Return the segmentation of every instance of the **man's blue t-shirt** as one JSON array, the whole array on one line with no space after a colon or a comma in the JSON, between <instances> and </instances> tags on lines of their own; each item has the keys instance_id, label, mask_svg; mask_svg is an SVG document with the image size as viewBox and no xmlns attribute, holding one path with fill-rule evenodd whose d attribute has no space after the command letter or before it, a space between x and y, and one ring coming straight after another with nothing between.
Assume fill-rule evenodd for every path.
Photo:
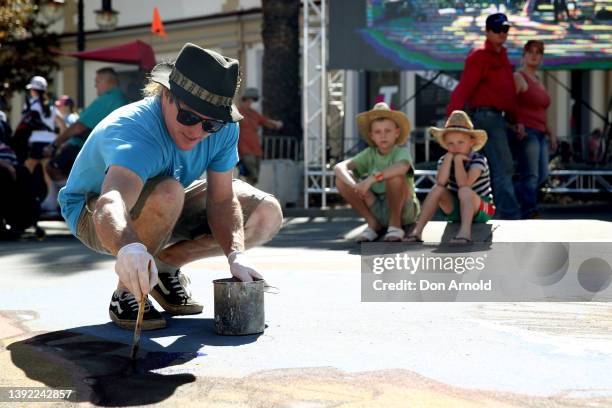
<instances>
[{"instance_id":1,"label":"man's blue t-shirt","mask_svg":"<svg viewBox=\"0 0 612 408\"><path fill-rule=\"evenodd\" d=\"M61 189L58 198L62 214L73 234L76 234L78 219L88 193L99 194L108 168L113 165L123 166L135 172L144 182L156 176L171 176L186 187L209 169L216 172L225 172L235 167L238 160L237 146L239 131L238 123L227 124L218 132L210 135L199 143L190 151L179 150L167 130L163 118L159 97L151 97L125 106L116 110L97 125L93 130L76 159L65 187Z\"/></svg>"}]
</instances>

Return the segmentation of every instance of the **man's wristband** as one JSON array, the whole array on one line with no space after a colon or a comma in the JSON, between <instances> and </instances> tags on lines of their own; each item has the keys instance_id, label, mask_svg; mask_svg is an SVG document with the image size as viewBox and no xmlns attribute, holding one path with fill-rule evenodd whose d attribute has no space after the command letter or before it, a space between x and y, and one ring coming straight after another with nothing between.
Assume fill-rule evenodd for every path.
<instances>
[{"instance_id":1,"label":"man's wristband","mask_svg":"<svg viewBox=\"0 0 612 408\"><path fill-rule=\"evenodd\" d=\"M143 243L139 242L133 242L128 244L127 244L120 248L117 254L117 258L121 255L126 252L130 252L139 251L148 252L147 248Z\"/></svg>"},{"instance_id":2,"label":"man's wristband","mask_svg":"<svg viewBox=\"0 0 612 408\"><path fill-rule=\"evenodd\" d=\"M227 257L229 265L230 264L232 264L237 256L238 255L242 253L241 251L235 250L236 251L232 251Z\"/></svg>"},{"instance_id":3,"label":"man's wristband","mask_svg":"<svg viewBox=\"0 0 612 408\"><path fill-rule=\"evenodd\" d=\"M377 182L380 182L384 180L384 173L381 171L374 174L374 177Z\"/></svg>"}]
</instances>

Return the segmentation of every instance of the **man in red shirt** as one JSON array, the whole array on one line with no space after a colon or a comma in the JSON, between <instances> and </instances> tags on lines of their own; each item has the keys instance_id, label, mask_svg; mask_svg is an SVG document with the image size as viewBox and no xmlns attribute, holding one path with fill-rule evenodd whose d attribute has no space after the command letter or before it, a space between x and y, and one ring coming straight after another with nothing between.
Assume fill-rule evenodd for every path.
<instances>
[{"instance_id":1,"label":"man in red shirt","mask_svg":"<svg viewBox=\"0 0 612 408\"><path fill-rule=\"evenodd\" d=\"M451 101L447 109L447 115L456 110L468 110L476 128L485 130L488 135L488 141L483 150L489 162L495 201L500 219L520 219L520 208L516 199L512 180L514 169L513 161L507 137L507 120L514 122L516 115L516 94L513 76L513 70L508 58L504 45L511 25L503 13L495 13L486 18L486 40L483 47L473 50L467 57L459 84L451 95Z\"/></svg>"},{"instance_id":2,"label":"man in red shirt","mask_svg":"<svg viewBox=\"0 0 612 408\"><path fill-rule=\"evenodd\" d=\"M282 122L270 119L257 112L252 106L259 98L258 90L255 88L247 88L242 97L242 102L238 108L243 117L240 123L240 133L238 147L240 161L247 173L244 177L249 184L253 185L257 183L258 179L260 164L263 153L259 136L259 128L262 126L272 129L278 129L282 128Z\"/></svg>"}]
</instances>

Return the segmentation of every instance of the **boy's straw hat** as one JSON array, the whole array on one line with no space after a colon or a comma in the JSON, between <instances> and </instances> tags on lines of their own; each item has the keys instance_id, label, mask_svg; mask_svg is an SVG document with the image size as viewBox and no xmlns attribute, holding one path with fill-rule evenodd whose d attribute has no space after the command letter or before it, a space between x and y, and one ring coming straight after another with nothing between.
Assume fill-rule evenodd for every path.
<instances>
[{"instance_id":1,"label":"boy's straw hat","mask_svg":"<svg viewBox=\"0 0 612 408\"><path fill-rule=\"evenodd\" d=\"M391 110L387 104L383 102L379 102L370 110L356 115L359 132L366 142L371 146L376 146L369 136L370 130L370 125L373 120L384 118L394 121L400 129L400 133L396 143L398 146L404 144L408 139L410 132L410 122L406 115L402 112L394 110Z\"/></svg>"},{"instance_id":2,"label":"boy's straw hat","mask_svg":"<svg viewBox=\"0 0 612 408\"><path fill-rule=\"evenodd\" d=\"M464 111L456 110L451 114L446 123L444 128L429 127L429 131L435 140L439 143L441 147L448 151L444 137L445 133L451 131L459 132L467 134L475 140L475 143L472 150L477 151L483 148L488 139L486 131L477 129L475 130L473 125L468 115Z\"/></svg>"}]
</instances>

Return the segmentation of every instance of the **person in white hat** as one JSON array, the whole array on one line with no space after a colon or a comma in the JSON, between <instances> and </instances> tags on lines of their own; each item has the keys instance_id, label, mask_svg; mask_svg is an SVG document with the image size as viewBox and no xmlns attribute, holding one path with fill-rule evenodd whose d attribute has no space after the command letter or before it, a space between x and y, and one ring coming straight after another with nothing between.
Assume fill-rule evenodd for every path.
<instances>
[{"instance_id":1,"label":"person in white hat","mask_svg":"<svg viewBox=\"0 0 612 408\"><path fill-rule=\"evenodd\" d=\"M355 211L365 218L368 226L357 238L357 242L367 242L376 240L382 227L388 227L384 237L384 241L401 241L405 234L404 226L414 223L420 210L414 187L414 173L410 153L403 145L408 140L410 132L410 122L404 113L390 109L385 102L375 104L372 110L357 115L358 130L369 146L357 155L340 163L335 166L336 184L339 192Z\"/></svg>"},{"instance_id":2,"label":"person in white hat","mask_svg":"<svg viewBox=\"0 0 612 408\"><path fill-rule=\"evenodd\" d=\"M48 84L45 78L41 76L33 76L26 88L28 95L23 110L23 116L22 121L27 120L32 122L34 127L28 141L29 145L29 153L24 165L33 173L35 167L44 159L43 151L44 147L53 142L56 136L55 127L63 125L57 113L57 110L51 101L47 93ZM37 113L35 119L24 119L33 112Z\"/></svg>"},{"instance_id":3,"label":"person in white hat","mask_svg":"<svg viewBox=\"0 0 612 408\"><path fill-rule=\"evenodd\" d=\"M489 169L486 157L478 152L487 143L487 133L483 130L476 130L465 111L453 111L443 128L432 127L429 130L433 137L447 153L439 159L435 185L425 199L422 211L414 228L406 238L407 242L420 243L423 230L428 221L432 218L438 208L442 210L447 221L462 223L457 235L449 242L459 244L471 244L471 226L473 222L484 223L491 219L495 212L493 201Z\"/></svg>"},{"instance_id":4,"label":"person in white hat","mask_svg":"<svg viewBox=\"0 0 612 408\"><path fill-rule=\"evenodd\" d=\"M33 76L26 88L28 92L28 96L24 105L22 118L20 124L27 124L31 132L28 139L28 151L24 164L31 173L35 172L36 167L40 165L43 170L49 160L44 153L44 149L48 146L52 144L56 137L56 128L61 130L64 124L59 114L57 109L51 101L47 92L48 85L46 79L41 76ZM52 201L56 199L53 190L52 181L47 177L43 177L47 188L47 196L43 202ZM56 201L54 201L53 208L57 207Z\"/></svg>"}]
</instances>

